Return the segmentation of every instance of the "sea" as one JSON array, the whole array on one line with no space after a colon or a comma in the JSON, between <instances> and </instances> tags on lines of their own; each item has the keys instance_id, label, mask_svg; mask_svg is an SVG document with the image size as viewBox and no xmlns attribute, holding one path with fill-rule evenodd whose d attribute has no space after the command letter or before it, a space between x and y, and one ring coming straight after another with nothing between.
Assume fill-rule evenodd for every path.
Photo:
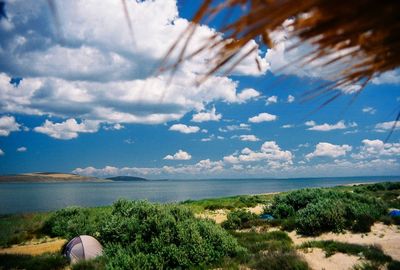
<instances>
[{"instance_id":1,"label":"sea","mask_svg":"<svg viewBox=\"0 0 400 270\"><path fill-rule=\"evenodd\" d=\"M154 202L178 202L186 200L194 200L248 194L258 194L293 190L305 188L326 187L359 183L369 183L391 181L400 181L400 176L376 176L372 177L349 177L315 178L269 179L213 179L191 180L157 180L126 182L121 181L115 182L72 182L50 183L0 183L0 214L24 213L55 210L70 206L78 206L89 207L110 205L119 198L123 198L135 200L146 200Z\"/></svg>"}]
</instances>

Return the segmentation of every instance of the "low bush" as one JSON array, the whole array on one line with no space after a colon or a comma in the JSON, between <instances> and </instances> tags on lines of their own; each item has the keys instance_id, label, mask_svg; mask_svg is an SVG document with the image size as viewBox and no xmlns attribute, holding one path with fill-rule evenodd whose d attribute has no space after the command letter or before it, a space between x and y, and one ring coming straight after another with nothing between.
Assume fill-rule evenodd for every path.
<instances>
[{"instance_id":1,"label":"low bush","mask_svg":"<svg viewBox=\"0 0 400 270\"><path fill-rule=\"evenodd\" d=\"M93 209L77 207L69 207L64 209L59 210L53 213L45 223L43 229L44 232L51 236L64 237L62 238L70 239L76 236L85 234L94 236L98 235L102 223L106 218L109 211L108 209L95 208Z\"/></svg>"},{"instance_id":2,"label":"low bush","mask_svg":"<svg viewBox=\"0 0 400 270\"><path fill-rule=\"evenodd\" d=\"M238 229L249 228L253 226L255 221L258 221L259 219L258 215L255 214L245 210L240 209L238 210L232 211L228 213L227 220L222 223L222 227L229 230L234 230ZM260 220L260 222L266 223L264 221Z\"/></svg>"},{"instance_id":3,"label":"low bush","mask_svg":"<svg viewBox=\"0 0 400 270\"><path fill-rule=\"evenodd\" d=\"M239 245L236 240L218 225L211 221L196 219L191 211L184 207L175 205L162 205L141 201L132 201L120 200L113 204L112 212L100 230L100 239L105 245L106 269L160 269L183 268L213 264L228 256L233 257L244 251Z\"/></svg>"},{"instance_id":4,"label":"low bush","mask_svg":"<svg viewBox=\"0 0 400 270\"><path fill-rule=\"evenodd\" d=\"M299 233L306 235L316 235L326 231L340 232L347 229L357 232L369 232L372 224L387 212L387 205L381 200L368 195L361 194L336 190L314 189L305 189L291 192L276 196L272 204L266 211L270 213L275 217L282 220L280 225L286 225L286 230L291 230L294 226Z\"/></svg>"}]
</instances>

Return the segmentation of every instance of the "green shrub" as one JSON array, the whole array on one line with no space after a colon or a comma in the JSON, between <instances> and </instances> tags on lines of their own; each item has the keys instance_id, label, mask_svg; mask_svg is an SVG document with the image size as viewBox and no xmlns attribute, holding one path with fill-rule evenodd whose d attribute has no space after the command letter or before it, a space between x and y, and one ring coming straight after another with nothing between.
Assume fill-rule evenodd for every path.
<instances>
[{"instance_id":1,"label":"green shrub","mask_svg":"<svg viewBox=\"0 0 400 270\"><path fill-rule=\"evenodd\" d=\"M85 234L95 236L97 236L102 223L106 218L107 210L97 209L93 209L77 207L70 207L63 209L59 210L52 214L48 220L44 223L43 231L52 236L63 237L67 239L70 239L79 235Z\"/></svg>"},{"instance_id":2,"label":"green shrub","mask_svg":"<svg viewBox=\"0 0 400 270\"><path fill-rule=\"evenodd\" d=\"M72 265L72 270L104 270L105 268L105 262L104 257L100 257L95 259L89 260L79 261L79 262Z\"/></svg>"},{"instance_id":3,"label":"green shrub","mask_svg":"<svg viewBox=\"0 0 400 270\"><path fill-rule=\"evenodd\" d=\"M288 217L288 218L283 220L281 223L281 229L285 231L289 231L290 232L296 229L296 221L295 217Z\"/></svg>"},{"instance_id":4,"label":"green shrub","mask_svg":"<svg viewBox=\"0 0 400 270\"><path fill-rule=\"evenodd\" d=\"M344 204L336 200L327 199L323 199L317 202L309 204L306 208L301 209L297 214L296 220L296 224L297 232L304 235L317 235L323 232L327 231L340 232L344 229L345 225L345 218L344 220L345 211Z\"/></svg>"},{"instance_id":5,"label":"green shrub","mask_svg":"<svg viewBox=\"0 0 400 270\"><path fill-rule=\"evenodd\" d=\"M390 262L387 266L387 270L400 270L400 262L398 261L394 261Z\"/></svg>"},{"instance_id":6,"label":"green shrub","mask_svg":"<svg viewBox=\"0 0 400 270\"><path fill-rule=\"evenodd\" d=\"M144 201L134 201L120 200L114 203L111 215L107 219L100 231L100 239L105 245L105 256L107 260L106 269L154 269L189 268L195 266L208 265L219 261L228 256L232 257L243 251L235 239L218 225L211 221L207 220L196 219L191 211L184 207L175 205L164 205L154 204Z\"/></svg>"},{"instance_id":7,"label":"green shrub","mask_svg":"<svg viewBox=\"0 0 400 270\"><path fill-rule=\"evenodd\" d=\"M227 220L222 223L222 227L229 230L233 230L237 229L248 228L252 226L254 221L258 220L259 219L258 215L257 215L245 210L240 209L238 210L232 211L228 213Z\"/></svg>"}]
</instances>

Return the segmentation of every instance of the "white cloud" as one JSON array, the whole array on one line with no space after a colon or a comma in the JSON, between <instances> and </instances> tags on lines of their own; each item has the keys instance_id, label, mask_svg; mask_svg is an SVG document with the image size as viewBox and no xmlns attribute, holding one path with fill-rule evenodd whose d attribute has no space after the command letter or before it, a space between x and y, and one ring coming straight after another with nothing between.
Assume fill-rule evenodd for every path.
<instances>
[{"instance_id":1,"label":"white cloud","mask_svg":"<svg viewBox=\"0 0 400 270\"><path fill-rule=\"evenodd\" d=\"M240 130L245 130L249 131L251 130L250 125L243 123L242 123L238 125L229 125L224 128L221 128L217 129L221 132L224 132Z\"/></svg>"},{"instance_id":2,"label":"white cloud","mask_svg":"<svg viewBox=\"0 0 400 270\"><path fill-rule=\"evenodd\" d=\"M25 147L19 147L18 149L17 147L17 152L26 152L27 150L27 148Z\"/></svg>"},{"instance_id":3,"label":"white cloud","mask_svg":"<svg viewBox=\"0 0 400 270\"><path fill-rule=\"evenodd\" d=\"M163 158L165 160L190 160L192 157L189 153L182 150L178 150L178 152L173 155L168 155Z\"/></svg>"},{"instance_id":4,"label":"white cloud","mask_svg":"<svg viewBox=\"0 0 400 270\"><path fill-rule=\"evenodd\" d=\"M136 142L132 139L128 138L129 139L125 139L124 142L124 143L129 144L133 144Z\"/></svg>"},{"instance_id":5,"label":"white cloud","mask_svg":"<svg viewBox=\"0 0 400 270\"><path fill-rule=\"evenodd\" d=\"M67 119L66 121L59 123L53 123L52 121L46 120L42 126L36 127L34 129L35 132L42 133L56 139L68 140L70 139L77 138L79 133L93 133L97 132L99 128L99 124L97 121L93 121L85 120L79 123L74 119Z\"/></svg>"},{"instance_id":6,"label":"white cloud","mask_svg":"<svg viewBox=\"0 0 400 270\"><path fill-rule=\"evenodd\" d=\"M382 141L377 139L373 140L365 139L362 142L363 144L360 149L360 152L352 155L353 158L360 159L373 158L377 158L385 156L387 157L392 156L399 156L400 154L400 143L385 143Z\"/></svg>"},{"instance_id":7,"label":"white cloud","mask_svg":"<svg viewBox=\"0 0 400 270\"><path fill-rule=\"evenodd\" d=\"M287 100L288 103L293 103L295 101L295 97L291 95L288 95Z\"/></svg>"},{"instance_id":8,"label":"white cloud","mask_svg":"<svg viewBox=\"0 0 400 270\"><path fill-rule=\"evenodd\" d=\"M174 124L168 129L171 131L175 131L187 134L194 133L196 133L201 129L197 126L188 126L184 124Z\"/></svg>"},{"instance_id":9,"label":"white cloud","mask_svg":"<svg viewBox=\"0 0 400 270\"><path fill-rule=\"evenodd\" d=\"M103 129L106 130L120 130L126 127L124 127L124 126L119 123L115 123L117 124L107 126L103 126Z\"/></svg>"},{"instance_id":10,"label":"white cloud","mask_svg":"<svg viewBox=\"0 0 400 270\"><path fill-rule=\"evenodd\" d=\"M364 107L362 110L363 113L368 113L372 115L376 113L377 110L375 108L371 107Z\"/></svg>"},{"instance_id":11,"label":"white cloud","mask_svg":"<svg viewBox=\"0 0 400 270\"><path fill-rule=\"evenodd\" d=\"M347 127L343 119L335 124L328 124L326 123L318 125L313 121L309 121L305 122L305 125L311 127L307 129L309 130L318 131L329 131L333 130L344 129L352 127L357 127L357 124L354 122L349 123Z\"/></svg>"},{"instance_id":12,"label":"white cloud","mask_svg":"<svg viewBox=\"0 0 400 270\"><path fill-rule=\"evenodd\" d=\"M275 141L265 141L261 147L260 151L254 151L248 148L244 148L241 153L237 153L227 156L223 158L224 162L235 164L243 162L256 162L265 160L270 168L278 168L287 166L293 164L292 160L293 156L291 152L282 150L279 146Z\"/></svg>"},{"instance_id":13,"label":"white cloud","mask_svg":"<svg viewBox=\"0 0 400 270\"><path fill-rule=\"evenodd\" d=\"M278 97L276 96L271 96L267 98L266 101L266 105L275 104L278 102Z\"/></svg>"},{"instance_id":14,"label":"white cloud","mask_svg":"<svg viewBox=\"0 0 400 270\"><path fill-rule=\"evenodd\" d=\"M261 140L254 135L240 135L239 137L241 141L250 141L255 142Z\"/></svg>"},{"instance_id":15,"label":"white cloud","mask_svg":"<svg viewBox=\"0 0 400 270\"><path fill-rule=\"evenodd\" d=\"M4 152L1 148L0 150L0 156L6 155L5 154Z\"/></svg>"},{"instance_id":16,"label":"white cloud","mask_svg":"<svg viewBox=\"0 0 400 270\"><path fill-rule=\"evenodd\" d=\"M219 161L211 161L210 159L206 159L198 162L198 163L191 165L178 166L148 167L125 167L119 168L111 166L106 166L103 168L98 169L94 167L77 168L72 172L77 174L103 177L107 176L126 175L131 176L140 175L145 177L148 176L157 176L162 174L169 175L174 175L178 177L182 177L182 175L214 175L219 172L223 171L223 162Z\"/></svg>"},{"instance_id":17,"label":"white cloud","mask_svg":"<svg viewBox=\"0 0 400 270\"><path fill-rule=\"evenodd\" d=\"M216 109L214 106L210 111L200 112L192 116L192 121L195 122L199 122L214 121L218 121L222 118L222 114L218 114L216 113Z\"/></svg>"},{"instance_id":18,"label":"white cloud","mask_svg":"<svg viewBox=\"0 0 400 270\"><path fill-rule=\"evenodd\" d=\"M286 125L282 125L281 128L285 128L285 129L289 128L293 128L295 126L292 124L284 124Z\"/></svg>"},{"instance_id":19,"label":"white cloud","mask_svg":"<svg viewBox=\"0 0 400 270\"><path fill-rule=\"evenodd\" d=\"M20 129L21 125L14 120L16 119L12 116L3 116L1 117L0 118L0 136L7 136L12 132L21 130Z\"/></svg>"},{"instance_id":20,"label":"white cloud","mask_svg":"<svg viewBox=\"0 0 400 270\"><path fill-rule=\"evenodd\" d=\"M60 45L53 19L49 14L46 0L30 3L20 0L7 3L7 11L11 24L16 27L2 41L0 71L0 113L20 113L32 115L45 115L58 116L65 119L71 118L98 121L109 124L118 123L134 123L157 124L179 119L192 110L201 111L209 104L218 101L229 103L242 103L260 96L259 92L253 89L245 89L240 92L237 82L225 76L217 75L210 76L207 81L196 88L194 81L207 69L207 64L215 57L215 51L201 54L180 66L169 85L169 74L154 76L153 71L165 54L167 49L181 34L191 22L179 17L176 0L153 1L127 1L134 35L133 41L128 28L120 1L104 0L99 3L93 0L57 1L57 10L64 42ZM268 67L266 61L256 52L237 66L233 73L240 75L262 75ZM202 26L197 29L192 41L188 45L188 54L196 50L206 42L208 37L219 34L207 26ZM9 82L11 74L18 74L24 78L17 90ZM259 60L263 70L259 73L254 58ZM170 60L176 60L179 47ZM251 41L248 46L254 46L255 42Z\"/></svg>"},{"instance_id":21,"label":"white cloud","mask_svg":"<svg viewBox=\"0 0 400 270\"><path fill-rule=\"evenodd\" d=\"M382 84L399 84L400 82L400 70L398 69L396 70L388 71L384 73L379 76L372 79L372 83L379 85Z\"/></svg>"},{"instance_id":22,"label":"white cloud","mask_svg":"<svg viewBox=\"0 0 400 270\"><path fill-rule=\"evenodd\" d=\"M400 128L400 122L398 121L390 121L386 122L382 122L375 125L375 131L378 132L387 132L393 129L395 130L399 130Z\"/></svg>"},{"instance_id":23,"label":"white cloud","mask_svg":"<svg viewBox=\"0 0 400 270\"><path fill-rule=\"evenodd\" d=\"M276 117L278 116L267 113L261 113L256 116L249 118L248 121L252 123L258 123L265 122L274 121L278 118Z\"/></svg>"},{"instance_id":24,"label":"white cloud","mask_svg":"<svg viewBox=\"0 0 400 270\"><path fill-rule=\"evenodd\" d=\"M342 145L336 145L329 143L323 142L321 142L317 144L315 149L314 152L310 153L305 156L307 159L311 159L315 157L329 157L336 158L340 156L345 156L347 152L351 151L352 147L346 144Z\"/></svg>"},{"instance_id":25,"label":"white cloud","mask_svg":"<svg viewBox=\"0 0 400 270\"><path fill-rule=\"evenodd\" d=\"M237 102L239 103L243 103L249 100L258 98L260 95L260 93L254 89L250 88L245 88L247 89L243 89L237 96Z\"/></svg>"}]
</instances>

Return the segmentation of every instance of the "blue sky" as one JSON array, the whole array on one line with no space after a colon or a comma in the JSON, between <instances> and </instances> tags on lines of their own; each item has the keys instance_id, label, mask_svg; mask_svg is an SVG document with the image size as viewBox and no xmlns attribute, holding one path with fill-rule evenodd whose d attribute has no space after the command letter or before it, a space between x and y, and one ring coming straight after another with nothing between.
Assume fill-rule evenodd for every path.
<instances>
[{"instance_id":1,"label":"blue sky","mask_svg":"<svg viewBox=\"0 0 400 270\"><path fill-rule=\"evenodd\" d=\"M294 41L288 37L284 26L275 36L278 46L271 50L263 48L239 65L228 78L216 73L198 88L194 84L196 77L207 69L206 63L212 59L212 52L200 55L181 66L170 83L168 74L154 75L153 71L169 47L185 28L196 7L193 2L169 0L136 2L127 1L133 28L133 36L127 26L120 1L57 1L59 28L45 1L6 1L6 18L0 19L0 174L46 171L69 172L95 176L134 175L152 178L267 177L282 177L376 175L400 175L400 145L399 124L388 142L384 142L400 107L400 74L398 70L388 72L372 80L349 107L358 85L337 90L343 93L342 97L320 110L315 111L328 97L322 96L303 103L304 94L332 77L332 70L322 69L316 65L303 66L292 64L283 71L279 68L309 49L307 43L290 52L283 51ZM195 50L214 30L212 25L200 27L188 50ZM254 62L255 56L262 63L262 71L257 70ZM23 78L18 85L9 83L12 78Z\"/></svg>"}]
</instances>

